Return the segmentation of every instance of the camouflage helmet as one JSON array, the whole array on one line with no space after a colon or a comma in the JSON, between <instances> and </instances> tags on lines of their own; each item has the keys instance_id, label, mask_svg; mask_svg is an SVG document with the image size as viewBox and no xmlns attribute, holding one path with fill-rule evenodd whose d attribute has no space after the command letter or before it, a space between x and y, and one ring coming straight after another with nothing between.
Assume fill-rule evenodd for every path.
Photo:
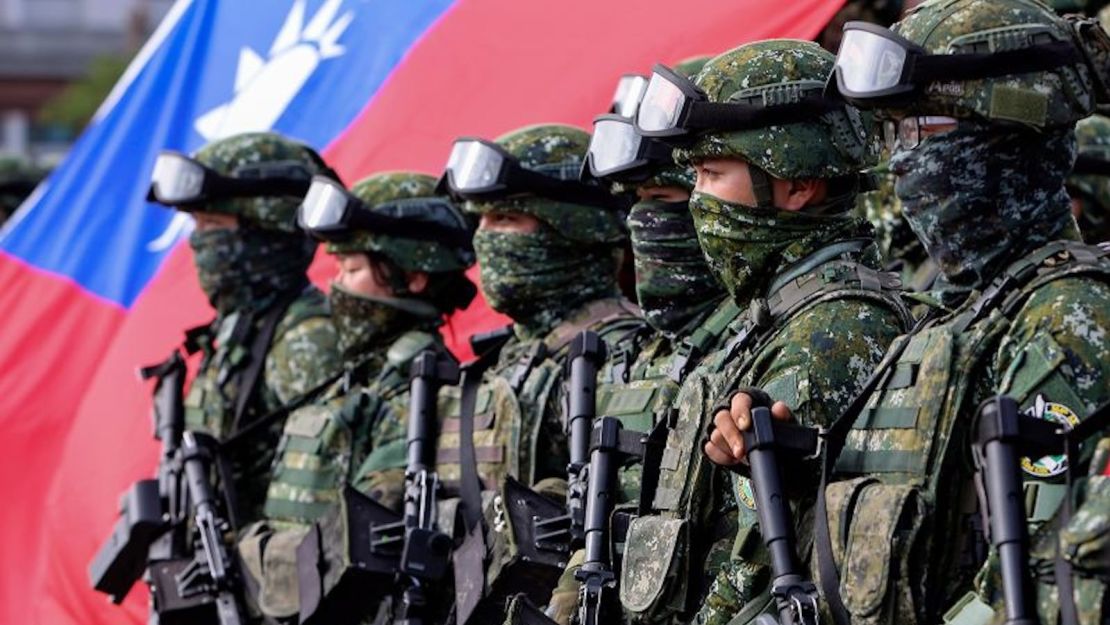
<instances>
[{"instance_id":1,"label":"camouflage helmet","mask_svg":"<svg viewBox=\"0 0 1110 625\"><path fill-rule=\"evenodd\" d=\"M1075 173L1067 178L1067 186L1072 196L1077 198L1082 205L1082 213L1079 219L1080 229L1087 240L1101 241L1110 235L1110 176L1091 173ZM1110 119L1095 114L1079 122L1076 127L1079 158L1077 162L1077 171L1083 170L1083 161L1091 161L1102 164L1110 164Z\"/></svg>"},{"instance_id":2,"label":"camouflage helmet","mask_svg":"<svg viewBox=\"0 0 1110 625\"><path fill-rule=\"evenodd\" d=\"M814 120L747 130L705 133L690 147L675 150L676 161L682 164L701 158L738 157L781 179L834 178L856 174L869 163L873 155L861 116L855 108L843 105ZM815 43L799 40L777 39L746 44L711 59L695 77L694 82L712 102L731 102L765 93L765 97L775 97L775 84L811 82L814 88L824 84L833 68L835 57Z\"/></svg>"},{"instance_id":3,"label":"camouflage helmet","mask_svg":"<svg viewBox=\"0 0 1110 625\"><path fill-rule=\"evenodd\" d=\"M569 240L587 243L617 244L626 239L622 216L612 209L557 201L533 195L517 195L489 201L467 201L465 207L467 212L479 214L494 211L518 212L532 215ZM527 126L502 135L494 141L519 162L523 168L562 180L578 181L589 143L589 134L580 128L559 124L541 124Z\"/></svg>"},{"instance_id":4,"label":"camouflage helmet","mask_svg":"<svg viewBox=\"0 0 1110 625\"><path fill-rule=\"evenodd\" d=\"M895 110L901 114L944 115L959 118L973 118L996 123L1015 123L1038 129L1068 126L1092 113L1095 103L1095 87L1088 66L1082 61L1050 69L988 78L930 83L919 97ZM1072 26L1039 0L949 0L927 2L917 7L891 30L933 55L956 55L966 53L1003 52L1035 45L1065 42L1077 45Z\"/></svg>"},{"instance_id":5,"label":"camouflage helmet","mask_svg":"<svg viewBox=\"0 0 1110 625\"><path fill-rule=\"evenodd\" d=\"M290 163L304 166L306 183L314 174L331 174L330 170L316 151L306 145L272 132L240 134L209 143L196 152L194 157L198 162L224 176L235 177L240 168L261 163ZM302 198L287 196L270 196L245 198L226 198L206 203L203 207L203 211L233 215L261 228L292 233L300 232L296 222L296 214Z\"/></svg>"},{"instance_id":6,"label":"camouflage helmet","mask_svg":"<svg viewBox=\"0 0 1110 625\"><path fill-rule=\"evenodd\" d=\"M404 271L420 271L430 273L461 271L473 264L473 252L439 242L391 236L360 230L341 240L327 243L327 251L332 254L343 253L370 252L380 254ZM410 199L435 197L439 202L447 199L435 193L437 178L427 174L401 171L378 173L361 180L352 186L351 193L371 209L384 203ZM465 219L461 212L457 212L459 226L465 226Z\"/></svg>"}]
</instances>

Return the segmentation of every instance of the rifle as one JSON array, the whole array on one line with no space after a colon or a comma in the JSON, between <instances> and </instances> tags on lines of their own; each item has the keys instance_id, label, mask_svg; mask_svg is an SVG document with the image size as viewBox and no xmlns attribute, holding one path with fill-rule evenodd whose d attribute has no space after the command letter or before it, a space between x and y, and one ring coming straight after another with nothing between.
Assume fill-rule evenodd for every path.
<instances>
[{"instance_id":1,"label":"rifle","mask_svg":"<svg viewBox=\"0 0 1110 625\"><path fill-rule=\"evenodd\" d=\"M220 625L241 625L246 619L240 606L241 582L237 565L230 556L223 535L233 529L231 523L220 514L217 501L210 482L210 475L214 460L214 454L219 445L216 439L209 435L197 432L186 432L183 436L181 454L188 494L194 508L194 558L174 578L176 595L184 599L203 597L206 603L213 606Z\"/></svg>"},{"instance_id":2,"label":"rifle","mask_svg":"<svg viewBox=\"0 0 1110 625\"><path fill-rule=\"evenodd\" d=\"M574 575L580 582L578 625L593 625L620 621L620 611L616 604L616 574L610 558L609 522L616 503L618 471L630 459L643 457L650 437L634 431L624 432L622 422L614 417L600 417L593 426L590 463L588 467L589 482L584 524L585 558L582 566Z\"/></svg>"},{"instance_id":3,"label":"rifle","mask_svg":"<svg viewBox=\"0 0 1110 625\"><path fill-rule=\"evenodd\" d=\"M604 363L606 356L606 345L595 332L583 331L570 344L566 370L568 382L567 403L567 422L569 457L567 468L567 492L565 513L557 516L533 514L533 532L535 549L568 553L582 546L585 538L584 525L588 477L587 468L590 462L591 430L596 412L597 369Z\"/></svg>"},{"instance_id":4,"label":"rifle","mask_svg":"<svg viewBox=\"0 0 1110 625\"><path fill-rule=\"evenodd\" d=\"M1007 625L1037 625L1038 619L1028 570L1029 554L1029 541L1019 458L1024 456L1037 457L1065 450L1065 435L1057 423L1021 414L1016 401L1009 396L997 396L980 405L975 431L977 436L972 452L979 471L976 480L982 494L985 490L985 510L988 514L990 538L999 555Z\"/></svg>"},{"instance_id":5,"label":"rifle","mask_svg":"<svg viewBox=\"0 0 1110 625\"><path fill-rule=\"evenodd\" d=\"M773 421L769 407L757 406L751 410L752 426L744 435L762 539L770 555L773 578L771 590L779 615L778 620L772 614L763 614L756 618L757 625L815 625L820 622L817 588L805 573L798 560L793 520L782 482L780 453L785 452L807 456L815 456L818 450L818 429Z\"/></svg>"},{"instance_id":6,"label":"rifle","mask_svg":"<svg viewBox=\"0 0 1110 625\"><path fill-rule=\"evenodd\" d=\"M102 545L89 566L88 572L94 589L109 595L113 603L120 604L147 568L148 562L182 557L185 551L185 493L180 489L181 466L177 456L184 426L183 388L186 370L185 363L177 349L162 363L139 369L142 379L156 378L152 415L154 438L161 442L161 454L156 478L136 481L121 497L120 516L107 539Z\"/></svg>"},{"instance_id":7,"label":"rifle","mask_svg":"<svg viewBox=\"0 0 1110 625\"><path fill-rule=\"evenodd\" d=\"M387 593L398 577L402 585L400 622L417 625L427 621L425 585L442 579L448 568L453 540L436 527L438 478L434 470L437 431L437 392L443 384L457 384L459 377L459 365L449 353L427 349L413 361L410 372L411 399L406 438L407 453L406 480L403 514L399 515L349 486L344 488L338 509L315 524L297 550L300 597L300 620L302 624L358 622L361 608L373 603L373 588ZM348 534L341 555L345 568L339 571L327 570L324 535Z\"/></svg>"}]
</instances>

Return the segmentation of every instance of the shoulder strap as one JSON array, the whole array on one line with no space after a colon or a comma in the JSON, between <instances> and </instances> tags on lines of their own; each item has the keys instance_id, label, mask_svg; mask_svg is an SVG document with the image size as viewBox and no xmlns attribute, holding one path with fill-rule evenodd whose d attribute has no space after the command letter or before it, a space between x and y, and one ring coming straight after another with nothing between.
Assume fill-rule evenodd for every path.
<instances>
[{"instance_id":1,"label":"shoulder strap","mask_svg":"<svg viewBox=\"0 0 1110 625\"><path fill-rule=\"evenodd\" d=\"M577 336L583 331L592 329L596 326L622 318L637 318L639 314L638 308L623 298L613 297L591 302L584 307L583 311L576 315L573 321L566 321L558 325L544 337L543 342L551 353L557 352L568 345Z\"/></svg>"},{"instance_id":2,"label":"shoulder strap","mask_svg":"<svg viewBox=\"0 0 1110 625\"><path fill-rule=\"evenodd\" d=\"M236 432L246 425L244 418L250 400L255 393L264 367L265 361L278 325L287 308L300 296L301 292L297 292L278 299L272 307L263 317L250 348L250 361L246 369L238 379L238 393L232 421L233 425L232 432Z\"/></svg>"},{"instance_id":3,"label":"shoulder strap","mask_svg":"<svg viewBox=\"0 0 1110 625\"><path fill-rule=\"evenodd\" d=\"M459 491L463 506L463 515L467 532L474 530L482 520L481 497L481 484L478 472L473 436L477 395L484 373L497 359L500 349L496 348L483 353L475 360L463 367L461 377L461 385L459 433L460 440L459 447L460 481Z\"/></svg>"},{"instance_id":4,"label":"shoulder strap","mask_svg":"<svg viewBox=\"0 0 1110 625\"><path fill-rule=\"evenodd\" d=\"M689 369L698 362L707 352L724 334L732 322L742 314L742 310L731 297L727 297L720 306L694 331L683 338L671 359L671 367L668 375L674 382L679 382L689 373Z\"/></svg>"}]
</instances>

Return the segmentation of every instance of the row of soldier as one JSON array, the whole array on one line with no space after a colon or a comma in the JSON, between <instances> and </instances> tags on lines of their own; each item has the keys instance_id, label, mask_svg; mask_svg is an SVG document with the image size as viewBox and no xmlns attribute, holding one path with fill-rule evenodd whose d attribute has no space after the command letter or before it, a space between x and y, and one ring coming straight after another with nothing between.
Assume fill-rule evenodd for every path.
<instances>
[{"instance_id":1,"label":"row of soldier","mask_svg":"<svg viewBox=\"0 0 1110 625\"><path fill-rule=\"evenodd\" d=\"M525 127L494 140L459 138L440 179L414 172L377 173L347 188L312 149L271 133L236 136L207 145L192 157L164 152L154 168L151 197L196 219L190 240L202 286L218 316L187 333L186 352L202 352L200 370L180 405L181 358L156 366L164 459L159 478L129 491L116 533L91 566L95 586L120 600L140 574L151 587L155 622L594 623L1110 623L1110 452L1105 404L1110 397L1110 250L1083 241L1074 213L1104 228L1110 158L1106 120L1087 117L1110 98L1110 39L1094 20L1059 17L1036 0L932 0L891 29L848 22L837 57L802 40L768 40L623 80L611 112L596 119L593 135L561 124ZM478 291L465 274L477 262L485 301L512 320L511 328L471 339L477 358L458 370L437 330L445 316L467 307ZM319 240L339 266L326 298L305 276ZM638 308L620 295L619 274L629 242ZM868 194L867 169L882 150L890 179ZM879 242L864 212L888 214L899 208Z\"/></svg>"}]
</instances>

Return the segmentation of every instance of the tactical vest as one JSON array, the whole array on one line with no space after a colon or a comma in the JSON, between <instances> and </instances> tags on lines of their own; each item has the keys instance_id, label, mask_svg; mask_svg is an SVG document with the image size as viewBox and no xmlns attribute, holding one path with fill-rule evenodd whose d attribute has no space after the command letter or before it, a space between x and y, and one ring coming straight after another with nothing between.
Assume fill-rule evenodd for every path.
<instances>
[{"instance_id":1,"label":"tactical vest","mask_svg":"<svg viewBox=\"0 0 1110 625\"><path fill-rule=\"evenodd\" d=\"M834 559L840 575L839 592L854 624L937 622L940 610L966 583L986 555L969 477L968 430L972 420L970 399L994 389L972 388L973 382L985 371L1018 310L1036 290L1064 277L1083 276L1110 282L1110 263L1105 250L1075 242L1053 242L1008 267L978 298L968 302L944 323L930 326L911 336L899 338L890 353L908 341L896 362L886 368L877 388L853 424L835 464L833 481L826 489L827 521ZM1018 398L1044 381L1061 363L1057 361L1030 365L1040 379L1015 380L1010 393ZM1026 352L1025 358L1045 358L1051 351L1033 349Z\"/></svg>"},{"instance_id":2,"label":"tactical vest","mask_svg":"<svg viewBox=\"0 0 1110 625\"><path fill-rule=\"evenodd\" d=\"M641 323L633 306L620 298L594 301L571 320L560 324L541 340L509 343L501 352L498 364L486 373L477 394L474 413L474 444L478 473L484 490L496 490L509 474L529 486L536 481L535 462L544 413L553 393L561 382L567 346L578 333L588 329L597 332L607 341L627 333ZM439 402L441 426L437 443L436 471L449 494L456 493L461 477L459 424L461 388L445 387L440 391Z\"/></svg>"},{"instance_id":3,"label":"tactical vest","mask_svg":"<svg viewBox=\"0 0 1110 625\"><path fill-rule=\"evenodd\" d=\"M673 406L682 380L691 373L704 356L717 350L730 325L742 312L731 298L726 298L695 330L681 339L671 352L660 354L673 342L663 337L657 337L644 348L632 363L627 376L621 376L619 370L625 366L620 356L607 362L607 371L599 374L599 380L606 380L597 388L596 415L620 418L624 429L646 434L661 420L677 409ZM639 496L643 467L637 462L622 468L619 477L620 503L634 502Z\"/></svg>"},{"instance_id":4,"label":"tactical vest","mask_svg":"<svg viewBox=\"0 0 1110 625\"><path fill-rule=\"evenodd\" d=\"M633 519L628 532L619 594L626 613L633 622L665 623L675 621L692 611L703 590L690 582L706 575L700 568L719 519L712 518L718 500L728 489L722 472L716 471L702 451L707 424L712 417L712 402L721 398L710 396L709 378L727 369L742 372L795 316L821 303L850 299L871 301L890 309L908 321L909 314L897 293L898 278L852 261L840 259L843 254L861 249L856 242L844 242L820 250L774 279L766 298L753 300L747 310L728 325L728 340L723 348L711 355L684 381L676 403L681 411L669 431L659 467L659 481L651 504L655 514Z\"/></svg>"},{"instance_id":5,"label":"tactical vest","mask_svg":"<svg viewBox=\"0 0 1110 625\"><path fill-rule=\"evenodd\" d=\"M341 487L348 482L374 444L370 432L379 419L387 418L403 420L407 414L395 414L388 407L408 392L409 382L408 369L413 359L424 350L437 344L436 337L426 332L410 330L384 349L384 361L370 370L368 383L362 384L349 378L350 372L330 388L323 400L301 408L289 415L278 450L265 508L266 518L272 522L310 523L320 517L339 497ZM404 440L390 444L391 448L400 447L399 462L404 467ZM398 450L391 449L379 454L383 458Z\"/></svg>"}]
</instances>

